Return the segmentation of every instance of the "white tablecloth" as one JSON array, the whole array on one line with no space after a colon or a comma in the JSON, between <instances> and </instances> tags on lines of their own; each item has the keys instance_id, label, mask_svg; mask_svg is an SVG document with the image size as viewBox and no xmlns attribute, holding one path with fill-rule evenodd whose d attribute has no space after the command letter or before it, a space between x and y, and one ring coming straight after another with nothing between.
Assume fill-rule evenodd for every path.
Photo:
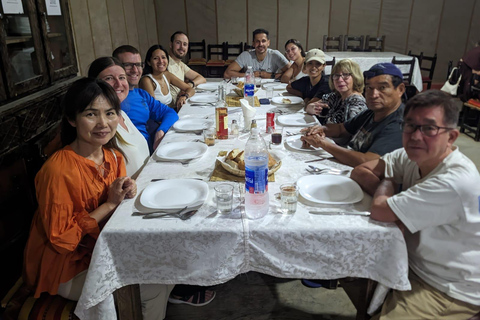
<instances>
[{"instance_id":1,"label":"white tablecloth","mask_svg":"<svg viewBox=\"0 0 480 320\"><path fill-rule=\"evenodd\" d=\"M256 220L247 219L238 206L231 216L218 216L212 197L214 185L219 182L209 182L209 195L206 202L191 219L184 221L176 219L162 219L146 220L139 216L132 216L139 199L126 200L118 208L102 231L97 241L83 291L75 312L81 319L116 319L112 295L115 290L127 285L148 283L213 285L223 283L244 272L255 271L283 278L326 279L348 277L360 277L372 279L379 282L376 298L369 309L374 310L381 304L388 288L410 290L406 247L402 234L394 224L376 222L363 216L325 216L310 214L308 210L319 207L332 208L324 205L311 206L301 202L295 215L284 215L278 212L280 204L274 197L282 183L295 181L307 174L305 160L316 159L314 155L283 149L273 151L283 156L281 169L275 173L275 182L269 183L270 211L266 217ZM218 151L239 147L243 149L248 135L244 134L237 139L217 140L202 158L185 165L178 163L156 162L152 157L137 179L139 195L152 178L208 178L213 170ZM193 117L214 119L214 107L193 107L185 105L180 112L180 118ZM178 133L171 129L161 144L177 141L192 141L201 137L192 133ZM369 209L371 198L367 194L359 204L336 206L343 209L364 211ZM257 109L258 128L265 128L265 113L275 106L268 105ZM329 160L313 163L319 166L347 167ZM229 121L241 115L240 108L229 108ZM234 207L239 203L239 183L232 182L236 187L234 191ZM261 89L257 94L262 98L265 94ZM302 108L289 107L290 111ZM288 128L290 132L300 128Z\"/></svg>"},{"instance_id":2,"label":"white tablecloth","mask_svg":"<svg viewBox=\"0 0 480 320\"><path fill-rule=\"evenodd\" d=\"M337 62L343 59L350 59L358 63L362 72L367 70L375 64L380 63L387 62L391 62L394 56L400 60L410 60L414 57L398 53L392 52L326 52L326 60L330 61L334 56ZM418 60L419 59L415 58L415 63L413 71L412 79L412 83L417 89L420 93L423 89L422 76ZM405 73L409 71L409 66L401 65L400 70ZM331 70L331 67L327 67L325 71L326 74L330 74Z\"/></svg>"}]
</instances>

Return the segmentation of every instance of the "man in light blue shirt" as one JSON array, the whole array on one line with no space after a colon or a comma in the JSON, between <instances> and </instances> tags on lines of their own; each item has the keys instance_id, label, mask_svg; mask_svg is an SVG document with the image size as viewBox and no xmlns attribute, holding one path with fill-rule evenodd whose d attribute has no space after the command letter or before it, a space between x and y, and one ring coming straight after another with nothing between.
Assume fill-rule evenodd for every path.
<instances>
[{"instance_id":1,"label":"man in light blue shirt","mask_svg":"<svg viewBox=\"0 0 480 320\"><path fill-rule=\"evenodd\" d=\"M248 66L252 66L254 71L255 77L268 78L280 78L283 73L289 68L290 64L283 54L282 54L277 50L269 49L270 42L269 37L269 32L264 29L256 29L253 33L253 44L254 50L242 52L233 63L230 64L224 74L224 78L229 79L232 77L241 77L245 76L245 73L240 71L246 70Z\"/></svg>"}]
</instances>

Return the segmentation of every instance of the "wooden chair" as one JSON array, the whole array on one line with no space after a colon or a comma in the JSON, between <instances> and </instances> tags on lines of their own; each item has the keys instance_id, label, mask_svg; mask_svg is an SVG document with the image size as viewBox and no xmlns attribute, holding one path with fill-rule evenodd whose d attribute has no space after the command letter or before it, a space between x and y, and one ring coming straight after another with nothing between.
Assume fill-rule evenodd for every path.
<instances>
[{"instance_id":1,"label":"wooden chair","mask_svg":"<svg viewBox=\"0 0 480 320\"><path fill-rule=\"evenodd\" d=\"M392 60L392 64L394 64L401 70L403 77L403 81L405 84L406 89L405 92L404 97L404 101L406 101L415 95L418 91L415 86L410 82L412 82L413 70L415 62L415 58L411 57L413 58L409 60L397 60L395 56L394 56ZM406 66L406 68L405 68L402 66ZM406 73L404 70L406 69Z\"/></svg>"},{"instance_id":2,"label":"wooden chair","mask_svg":"<svg viewBox=\"0 0 480 320\"><path fill-rule=\"evenodd\" d=\"M225 65L228 67L231 63L235 61L235 58L239 56L242 53L243 49L243 41L238 44L230 44L226 41Z\"/></svg>"},{"instance_id":3,"label":"wooden chair","mask_svg":"<svg viewBox=\"0 0 480 320\"><path fill-rule=\"evenodd\" d=\"M328 61L326 61L325 65L326 63L325 69L325 71L328 66L332 67L331 68L330 70L333 70L333 68L336 62L336 58L334 57L333 56L332 60Z\"/></svg>"},{"instance_id":4,"label":"wooden chair","mask_svg":"<svg viewBox=\"0 0 480 320\"><path fill-rule=\"evenodd\" d=\"M448 63L447 67L447 71L446 80L448 80L451 72L452 72L453 66L453 62L451 59Z\"/></svg>"},{"instance_id":5,"label":"wooden chair","mask_svg":"<svg viewBox=\"0 0 480 320\"><path fill-rule=\"evenodd\" d=\"M364 51L379 51L384 52L385 50L385 40L386 36L384 35L380 37L370 37L370 35L366 35L365 40L365 44Z\"/></svg>"},{"instance_id":6,"label":"wooden chair","mask_svg":"<svg viewBox=\"0 0 480 320\"><path fill-rule=\"evenodd\" d=\"M207 77L211 78L212 77L219 77L223 78L223 74L225 70L225 66L226 54L227 51L226 46L226 41L221 44L209 44L207 47L207 55L208 59L206 65ZM216 59L212 59L212 57L216 57Z\"/></svg>"},{"instance_id":7,"label":"wooden chair","mask_svg":"<svg viewBox=\"0 0 480 320\"><path fill-rule=\"evenodd\" d=\"M364 36L350 36L346 35L344 36L343 45L343 51L363 51L364 49Z\"/></svg>"},{"instance_id":8,"label":"wooden chair","mask_svg":"<svg viewBox=\"0 0 480 320\"><path fill-rule=\"evenodd\" d=\"M464 103L462 112L462 116L460 120L460 132L465 134L471 137L476 141L480 141L480 107L469 102L474 102L472 99ZM477 99L478 105L480 103Z\"/></svg>"},{"instance_id":9,"label":"wooden chair","mask_svg":"<svg viewBox=\"0 0 480 320\"><path fill-rule=\"evenodd\" d=\"M200 42L189 42L188 56L188 60L187 64L190 68L199 73L205 76L206 70L205 66L207 62L206 55L206 44L204 39ZM192 57L192 53L201 57Z\"/></svg>"},{"instance_id":10,"label":"wooden chair","mask_svg":"<svg viewBox=\"0 0 480 320\"><path fill-rule=\"evenodd\" d=\"M429 73L425 75L422 74L422 83L426 83L427 85L427 90L431 88L433 76L436 64L437 58L437 54L436 54L432 57L428 56L424 56L422 51L419 55L412 54L410 49L408 53L409 56L415 57L419 60L420 70L423 72ZM424 64L424 61L426 61L428 65Z\"/></svg>"},{"instance_id":11,"label":"wooden chair","mask_svg":"<svg viewBox=\"0 0 480 320\"><path fill-rule=\"evenodd\" d=\"M254 49L253 46L247 44L247 42L244 43L243 51L245 51L249 50Z\"/></svg>"},{"instance_id":12,"label":"wooden chair","mask_svg":"<svg viewBox=\"0 0 480 320\"><path fill-rule=\"evenodd\" d=\"M325 34L323 37L323 44L322 49L324 52L329 51L341 51L343 50L343 46L342 44L343 40L343 36L342 35L329 37Z\"/></svg>"}]
</instances>

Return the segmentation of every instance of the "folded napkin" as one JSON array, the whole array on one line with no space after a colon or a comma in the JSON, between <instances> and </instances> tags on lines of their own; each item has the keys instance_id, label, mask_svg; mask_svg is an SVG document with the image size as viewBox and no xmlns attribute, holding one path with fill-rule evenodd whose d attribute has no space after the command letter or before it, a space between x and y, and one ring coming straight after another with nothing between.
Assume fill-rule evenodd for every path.
<instances>
[{"instance_id":1,"label":"folded napkin","mask_svg":"<svg viewBox=\"0 0 480 320\"><path fill-rule=\"evenodd\" d=\"M250 129L252 120L255 118L256 111L252 105L251 107L246 99L240 99L244 120L244 128L246 129Z\"/></svg>"}]
</instances>

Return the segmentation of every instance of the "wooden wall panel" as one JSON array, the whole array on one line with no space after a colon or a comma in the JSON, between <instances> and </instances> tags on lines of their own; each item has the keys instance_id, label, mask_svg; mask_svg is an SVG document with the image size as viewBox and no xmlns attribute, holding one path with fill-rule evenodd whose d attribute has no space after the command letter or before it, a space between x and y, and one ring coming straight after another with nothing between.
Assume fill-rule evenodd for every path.
<instances>
[{"instance_id":1,"label":"wooden wall panel","mask_svg":"<svg viewBox=\"0 0 480 320\"><path fill-rule=\"evenodd\" d=\"M161 45L169 47L170 42L170 38L173 33L177 31L182 31L187 33L190 31L187 29L186 18L186 13L184 3L184 1L174 1L156 0L155 5L157 20L157 31L159 40ZM197 41L200 39L193 38L190 36L190 41Z\"/></svg>"},{"instance_id":2,"label":"wooden wall panel","mask_svg":"<svg viewBox=\"0 0 480 320\"><path fill-rule=\"evenodd\" d=\"M277 0L247 0L248 6L248 43L253 43L252 34L255 29L260 28L265 29L269 31L270 44L270 48L277 49L278 30L277 32L278 11Z\"/></svg>"},{"instance_id":3,"label":"wooden wall panel","mask_svg":"<svg viewBox=\"0 0 480 320\"><path fill-rule=\"evenodd\" d=\"M134 11L136 19L137 30L138 38L138 43L139 43L137 48L140 52L143 61L145 56L146 52L150 46L147 29L148 29L144 11L145 9L145 2L142 0L135 0L134 3Z\"/></svg>"},{"instance_id":4,"label":"wooden wall panel","mask_svg":"<svg viewBox=\"0 0 480 320\"><path fill-rule=\"evenodd\" d=\"M128 44L128 40L127 29L125 21L125 15L124 10L123 3L116 0L107 0L107 6L109 25L111 31L112 39L112 48L114 49L122 45Z\"/></svg>"},{"instance_id":5,"label":"wooden wall panel","mask_svg":"<svg viewBox=\"0 0 480 320\"><path fill-rule=\"evenodd\" d=\"M218 39L220 43L226 41L230 43L235 43L246 42L248 37L247 30L247 0L217 0L218 35ZM251 44L251 40L250 42L247 44Z\"/></svg>"},{"instance_id":6,"label":"wooden wall panel","mask_svg":"<svg viewBox=\"0 0 480 320\"><path fill-rule=\"evenodd\" d=\"M134 1L136 0L123 0L123 5L125 14L124 16L127 34L128 44L134 46L135 48L139 48L139 40L136 15L134 14L135 10Z\"/></svg>"},{"instance_id":7,"label":"wooden wall panel","mask_svg":"<svg viewBox=\"0 0 480 320\"><path fill-rule=\"evenodd\" d=\"M189 36L192 41L199 41L193 39L205 39L207 44L216 44L220 41L217 38L216 9L215 0L186 0L187 10Z\"/></svg>"},{"instance_id":8,"label":"wooden wall panel","mask_svg":"<svg viewBox=\"0 0 480 320\"><path fill-rule=\"evenodd\" d=\"M458 61L463 55L465 53L468 41L468 32L470 25L470 19L474 6L475 0L445 0L445 4L441 21L439 33L439 39L437 52L440 53L437 60L437 65L442 66L445 70L449 60ZM445 76L443 73L438 73L433 77L437 80L439 75L445 80Z\"/></svg>"},{"instance_id":9,"label":"wooden wall panel","mask_svg":"<svg viewBox=\"0 0 480 320\"><path fill-rule=\"evenodd\" d=\"M306 44L307 40L308 4L309 0L298 0L294 1L286 0L279 0L279 9L278 48L283 54L284 50L284 46L285 42L292 38L299 40L302 44Z\"/></svg>"},{"instance_id":10,"label":"wooden wall panel","mask_svg":"<svg viewBox=\"0 0 480 320\"><path fill-rule=\"evenodd\" d=\"M348 27L347 34L353 36L369 35L373 36L377 36L378 29L380 17L381 0L352 0L351 4L349 25Z\"/></svg>"},{"instance_id":11,"label":"wooden wall panel","mask_svg":"<svg viewBox=\"0 0 480 320\"><path fill-rule=\"evenodd\" d=\"M146 26L146 31L148 44L148 48L151 46L155 44L159 44L159 40L157 30L157 23L155 6L155 1L153 0L144 0L144 11ZM168 44L164 45L168 46Z\"/></svg>"},{"instance_id":12,"label":"wooden wall panel","mask_svg":"<svg viewBox=\"0 0 480 320\"><path fill-rule=\"evenodd\" d=\"M348 32L348 21L350 5L350 0L336 0L331 2L331 9L330 18L329 33L328 31L329 36L333 36L344 35Z\"/></svg>"},{"instance_id":13,"label":"wooden wall panel","mask_svg":"<svg viewBox=\"0 0 480 320\"><path fill-rule=\"evenodd\" d=\"M77 56L79 71L80 75L86 74L88 66L96 57L93 44L93 38L90 27L90 19L87 2L86 0L72 0L70 3L72 22L72 27L74 35L75 48Z\"/></svg>"},{"instance_id":14,"label":"wooden wall panel","mask_svg":"<svg viewBox=\"0 0 480 320\"><path fill-rule=\"evenodd\" d=\"M438 34L443 2L439 1L437 5L432 5L432 1L420 1L416 0L414 3L410 25L408 41L406 51L412 50L412 53L419 54L423 51L426 56L433 56L436 52Z\"/></svg>"},{"instance_id":15,"label":"wooden wall panel","mask_svg":"<svg viewBox=\"0 0 480 320\"><path fill-rule=\"evenodd\" d=\"M112 42L109 23L108 18L107 6L105 0L88 0L88 5L90 17L90 25L92 32L93 44L95 49L95 53L96 57L108 55L111 55L112 49Z\"/></svg>"},{"instance_id":16,"label":"wooden wall panel","mask_svg":"<svg viewBox=\"0 0 480 320\"><path fill-rule=\"evenodd\" d=\"M330 18L330 0L310 0L310 6L308 32L308 36L307 43L303 44L306 51L312 48L322 48L323 42L323 36L328 35L328 31Z\"/></svg>"},{"instance_id":17,"label":"wooden wall panel","mask_svg":"<svg viewBox=\"0 0 480 320\"><path fill-rule=\"evenodd\" d=\"M380 25L379 35L386 35L385 46L385 51L390 51L402 53L407 53L406 47L412 2L412 0L404 0L400 1L396 0L383 0Z\"/></svg>"}]
</instances>

